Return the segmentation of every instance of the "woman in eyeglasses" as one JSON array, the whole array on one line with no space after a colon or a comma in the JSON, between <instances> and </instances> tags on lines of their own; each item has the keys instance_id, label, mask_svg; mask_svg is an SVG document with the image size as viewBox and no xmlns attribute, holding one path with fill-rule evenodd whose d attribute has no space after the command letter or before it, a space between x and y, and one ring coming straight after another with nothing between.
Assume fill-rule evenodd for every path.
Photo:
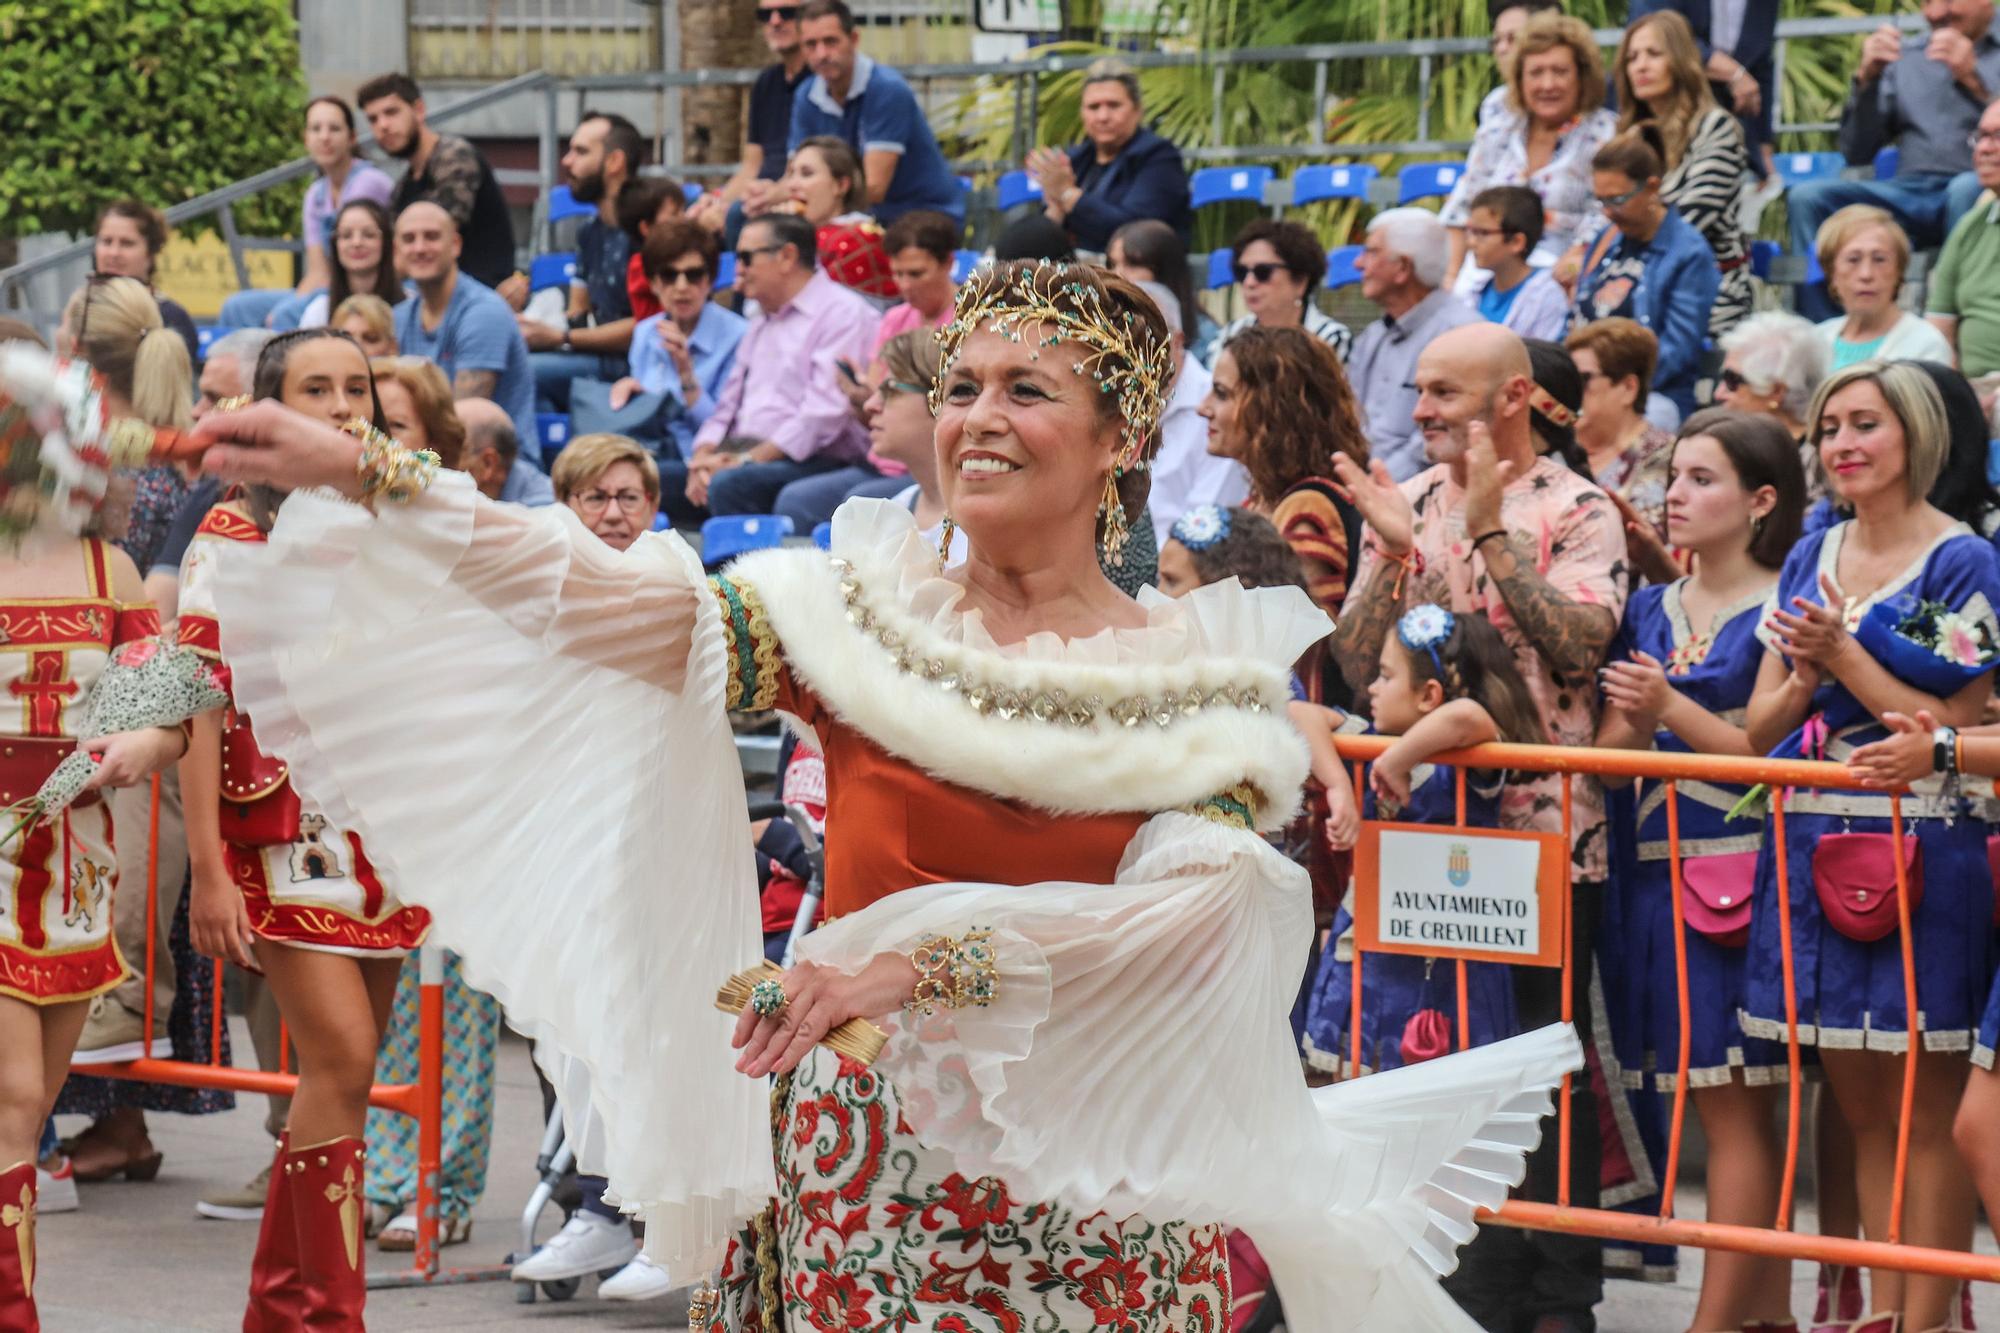
<instances>
[{"instance_id":1,"label":"woman in eyeglasses","mask_svg":"<svg viewBox=\"0 0 2000 1333\"><path fill-rule=\"evenodd\" d=\"M1327 272L1326 252L1312 231L1297 222L1256 219L1240 230L1233 239L1234 275L1247 313L1226 326L1214 341L1207 364L1212 372L1230 339L1248 327L1297 327L1328 345L1344 363L1352 343L1352 331L1319 309L1313 299Z\"/></svg>"},{"instance_id":2,"label":"woman in eyeglasses","mask_svg":"<svg viewBox=\"0 0 2000 1333\"><path fill-rule=\"evenodd\" d=\"M1898 302L1911 251L1909 238L1886 209L1859 203L1838 210L1822 224L1816 236L1816 248L1830 294L1846 313L1818 324L1818 333L1830 350L1832 371L1867 360L1926 360L1948 365L1955 363L1950 342L1930 321L1901 309Z\"/></svg>"}]
</instances>

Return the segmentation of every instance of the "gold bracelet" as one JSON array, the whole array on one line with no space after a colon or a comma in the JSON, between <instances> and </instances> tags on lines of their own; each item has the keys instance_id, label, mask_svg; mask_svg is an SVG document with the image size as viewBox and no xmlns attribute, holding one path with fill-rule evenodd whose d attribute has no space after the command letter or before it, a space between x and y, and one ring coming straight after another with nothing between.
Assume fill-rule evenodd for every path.
<instances>
[{"instance_id":1,"label":"gold bracelet","mask_svg":"<svg viewBox=\"0 0 2000 1333\"><path fill-rule=\"evenodd\" d=\"M380 498L397 504L406 503L425 490L434 478L441 462L437 453L427 450L408 450L366 421L356 417L342 428L345 432L362 440L364 446L356 465L356 472L362 484L362 501L367 502Z\"/></svg>"},{"instance_id":2,"label":"gold bracelet","mask_svg":"<svg viewBox=\"0 0 2000 1333\"><path fill-rule=\"evenodd\" d=\"M905 1005L906 1011L928 1016L940 1008L987 1007L997 995L996 955L991 942L991 929L980 928L969 932L959 940L937 935L924 940L912 951L911 960L920 976L911 999Z\"/></svg>"}]
</instances>

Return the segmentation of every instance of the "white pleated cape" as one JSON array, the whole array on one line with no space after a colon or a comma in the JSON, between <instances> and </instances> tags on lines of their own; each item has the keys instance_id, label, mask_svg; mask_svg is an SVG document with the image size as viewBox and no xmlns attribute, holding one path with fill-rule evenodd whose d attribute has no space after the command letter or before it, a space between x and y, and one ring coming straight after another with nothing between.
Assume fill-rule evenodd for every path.
<instances>
[{"instance_id":1,"label":"white pleated cape","mask_svg":"<svg viewBox=\"0 0 2000 1333\"><path fill-rule=\"evenodd\" d=\"M735 1074L715 986L759 956L756 892L739 770L722 704L724 637L697 558L670 533L610 553L563 508L526 512L482 501L461 474L445 473L419 500L376 517L335 497L300 493L285 503L268 546L232 548L217 585L224 654L261 739L332 819L358 831L397 894L434 912L438 942L464 955L467 981L497 995L515 1026L539 1040L582 1160L648 1221L648 1249L683 1283L712 1269L733 1227L774 1191L766 1089ZM895 1083L914 1132L970 1175L999 1175L1020 1198L1243 1227L1269 1260L1295 1329L1472 1329L1437 1285L1482 1209L1502 1202L1579 1047L1563 1028L1314 1092L1306 1089L1287 1023L1313 928L1306 876L1253 834L1171 812L1142 826L1111 884L935 885L893 894L811 935L807 956L849 970L930 934L992 928L1000 954L999 1002L918 1021L896 1016L879 1069ZM1214 676L1220 645L1268 683L1326 626L1306 601L1218 586L1181 605L1150 597L1148 629L998 649L924 568L908 513L856 502L836 519L835 547L876 595L889 595L993 674L1064 681L1123 667L1153 684ZM873 680L879 643L794 601L821 584L825 556L805 550L768 557L760 588L793 668L818 687L849 671ZM1070 743L1047 724L1016 717L992 741L997 796L1036 771L1038 745ZM949 754L898 753L934 771L959 768L992 721L964 710ZM1270 730L1244 765L1270 780L1297 741ZM923 735L880 735L858 703L845 720L881 743L923 750ZM1100 720L1102 763L1115 772L1128 732ZM890 668L879 689L937 690ZM1157 769L1158 737L1143 726L1145 765Z\"/></svg>"}]
</instances>

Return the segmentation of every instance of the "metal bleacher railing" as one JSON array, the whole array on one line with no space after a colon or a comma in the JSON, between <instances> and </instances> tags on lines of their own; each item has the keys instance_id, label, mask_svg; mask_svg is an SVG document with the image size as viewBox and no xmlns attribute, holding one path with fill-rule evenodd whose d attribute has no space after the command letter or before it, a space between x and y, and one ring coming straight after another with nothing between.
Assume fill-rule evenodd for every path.
<instances>
[{"instance_id":1,"label":"metal bleacher railing","mask_svg":"<svg viewBox=\"0 0 2000 1333\"><path fill-rule=\"evenodd\" d=\"M1312 159L1380 157L1435 158L1461 152L1467 144L1431 137L1432 89L1442 61L1464 57L1486 58L1484 37L1416 41L1347 43L1210 51L1133 53L1123 58L1138 69L1202 67L1211 72L1214 112L1207 143L1186 146L1183 153L1197 167L1228 163L1271 172L1269 203L1307 202L1299 191L1335 184L1316 175L1278 179L1274 164ZM1418 95L1416 139L1402 142L1331 142L1324 117L1314 117L1309 140L1303 144L1225 145L1225 97L1232 70L1304 63L1314 71L1315 105L1325 106L1333 66L1351 61L1413 61ZM595 93L750 85L758 69L654 70L563 78L543 71L508 79L434 108L430 123L446 127L515 97L539 99L537 167L498 173L504 185L535 187L537 199L528 257L552 249L551 193L558 187L562 97L570 94L573 114ZM902 68L927 103L936 84L978 79L1011 81L1014 116L1011 161L960 161L957 170L979 176L998 176L997 188L981 186L979 203L989 210L1027 199L1031 192L1010 171L1039 140L1040 81L1076 71L1088 64L1091 56L1049 53L1004 63L920 64ZM297 240L243 237L236 228L233 205L312 173L311 161L302 157L167 209L168 222L177 225L214 217L228 247L240 286L250 286L245 254L258 250L298 251ZM0 271L0 310L27 306L21 295L29 281L88 261L88 238ZM1787 44L1793 40L1860 35L1880 26L1881 18L1786 19L1778 24L1777 83L1782 88ZM732 163L691 166L680 161L680 143L660 135L664 169L697 179L720 180L735 170ZM1834 122L1779 122L1780 136L1835 129ZM1612 28L1596 34L1605 47L1616 46L1620 32ZM1895 21L1915 32L1922 20L1909 14ZM1321 198L1347 194L1347 183ZM1376 180L1376 189L1395 181Z\"/></svg>"}]
</instances>

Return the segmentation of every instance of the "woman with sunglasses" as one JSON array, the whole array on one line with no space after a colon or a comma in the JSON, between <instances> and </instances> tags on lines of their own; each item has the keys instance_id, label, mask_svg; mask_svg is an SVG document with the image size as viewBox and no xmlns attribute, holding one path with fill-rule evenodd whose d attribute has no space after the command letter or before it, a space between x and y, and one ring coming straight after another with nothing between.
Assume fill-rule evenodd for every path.
<instances>
[{"instance_id":1,"label":"woman with sunglasses","mask_svg":"<svg viewBox=\"0 0 2000 1333\"><path fill-rule=\"evenodd\" d=\"M1645 121L1610 140L1592 159L1594 197L1612 224L1589 247L1577 285L1570 327L1612 317L1631 318L1652 331L1660 344L1652 388L1671 400L1684 418L1696 409L1695 383L1721 276L1713 250L1698 230L1677 214L1661 193L1666 154L1660 128Z\"/></svg>"},{"instance_id":2,"label":"woman with sunglasses","mask_svg":"<svg viewBox=\"0 0 2000 1333\"><path fill-rule=\"evenodd\" d=\"M734 364L737 347L748 325L744 318L710 300L721 252L715 235L697 222L681 219L653 225L639 256L648 283L663 311L634 325L630 356L630 374L612 385L609 402L614 411L622 408L638 393L665 394L664 427L674 447L665 451L661 461L663 495L670 519L685 525L697 525L703 516L685 500L686 459L692 455L696 431L707 421Z\"/></svg>"},{"instance_id":3,"label":"woman with sunglasses","mask_svg":"<svg viewBox=\"0 0 2000 1333\"><path fill-rule=\"evenodd\" d=\"M1295 327L1327 344L1344 363L1353 342L1351 330L1319 309L1313 299L1327 272L1326 253L1313 231L1298 222L1256 219L1241 229L1232 241L1234 275L1247 313L1227 325L1215 338L1207 364L1211 372L1230 339L1248 327Z\"/></svg>"}]
</instances>

